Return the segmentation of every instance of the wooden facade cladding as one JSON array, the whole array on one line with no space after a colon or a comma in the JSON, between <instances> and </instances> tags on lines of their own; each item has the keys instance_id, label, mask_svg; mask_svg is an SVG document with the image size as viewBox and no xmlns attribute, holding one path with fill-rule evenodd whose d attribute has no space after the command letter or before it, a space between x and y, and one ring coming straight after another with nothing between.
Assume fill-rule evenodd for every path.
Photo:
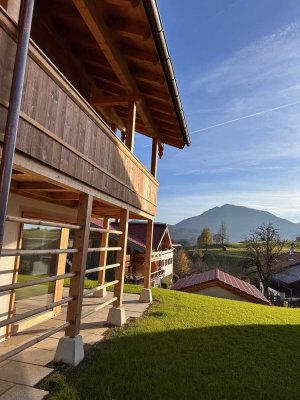
<instances>
[{"instance_id":1,"label":"wooden facade cladding","mask_svg":"<svg viewBox=\"0 0 300 400\"><path fill-rule=\"evenodd\" d=\"M90 106L33 42L31 42L25 80L16 149L104 193L152 216L156 213L158 183L150 173L114 134L97 113ZM3 141L3 134L5 126L16 47L16 27L0 8L0 88L0 141Z\"/></svg>"}]
</instances>

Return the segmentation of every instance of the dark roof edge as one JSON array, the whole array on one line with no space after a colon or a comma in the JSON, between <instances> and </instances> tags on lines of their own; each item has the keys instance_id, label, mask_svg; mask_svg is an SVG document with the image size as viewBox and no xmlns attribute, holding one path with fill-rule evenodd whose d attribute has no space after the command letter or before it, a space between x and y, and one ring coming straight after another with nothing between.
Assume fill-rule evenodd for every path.
<instances>
[{"instance_id":1,"label":"dark roof edge","mask_svg":"<svg viewBox=\"0 0 300 400\"><path fill-rule=\"evenodd\" d=\"M189 147L191 143L185 116L179 92L175 75L171 58L169 53L160 15L156 0L143 0L144 8L150 24L151 29L158 51L159 55L165 74L167 78L167 83L172 96L172 100L175 108L177 117L179 121L180 126L184 142Z\"/></svg>"}]
</instances>

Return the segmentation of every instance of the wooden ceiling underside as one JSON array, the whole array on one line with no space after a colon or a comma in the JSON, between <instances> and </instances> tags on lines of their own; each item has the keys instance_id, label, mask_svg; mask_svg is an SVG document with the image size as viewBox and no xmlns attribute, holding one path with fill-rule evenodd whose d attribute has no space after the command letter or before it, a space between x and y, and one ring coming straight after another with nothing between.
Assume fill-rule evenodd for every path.
<instances>
[{"instance_id":1,"label":"wooden ceiling underside","mask_svg":"<svg viewBox=\"0 0 300 400\"><path fill-rule=\"evenodd\" d=\"M123 129L126 124L128 106L127 97L137 100L137 108L136 131L151 137L157 137L161 142L180 148L184 147L184 140L174 106L144 8L142 1L134 0L36 0L36 16L51 28L81 65L83 71L90 83L90 93L85 96L87 101L100 113L109 124ZM109 99L113 96L120 99L120 104L114 104L104 100L104 96Z\"/></svg>"},{"instance_id":2,"label":"wooden ceiling underside","mask_svg":"<svg viewBox=\"0 0 300 400\"><path fill-rule=\"evenodd\" d=\"M11 192L27 197L45 201L67 207L78 209L79 192L65 187L55 183L49 182L27 171L18 169L14 169L12 174L11 187ZM107 216L111 218L120 218L120 208L100 201L94 198L92 216L95 217L103 217ZM129 218L141 218L132 213Z\"/></svg>"}]
</instances>

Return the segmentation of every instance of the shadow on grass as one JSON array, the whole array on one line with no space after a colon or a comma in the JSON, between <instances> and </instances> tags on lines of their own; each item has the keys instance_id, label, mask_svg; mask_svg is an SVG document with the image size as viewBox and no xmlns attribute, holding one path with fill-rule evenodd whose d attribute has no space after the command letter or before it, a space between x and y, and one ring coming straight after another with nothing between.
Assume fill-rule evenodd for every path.
<instances>
[{"instance_id":1,"label":"shadow on grass","mask_svg":"<svg viewBox=\"0 0 300 400\"><path fill-rule=\"evenodd\" d=\"M63 399L66 393L77 391L77 395L72 397L68 394L68 399L112 399L116 400L153 399L205 399L209 400L220 399L265 399L284 399L295 400L300 398L300 325L249 325L245 326L221 326L195 329L175 330L145 334L120 331L103 344L91 348L87 353L85 361L76 368L65 370L68 386L50 398Z\"/></svg>"}]
</instances>

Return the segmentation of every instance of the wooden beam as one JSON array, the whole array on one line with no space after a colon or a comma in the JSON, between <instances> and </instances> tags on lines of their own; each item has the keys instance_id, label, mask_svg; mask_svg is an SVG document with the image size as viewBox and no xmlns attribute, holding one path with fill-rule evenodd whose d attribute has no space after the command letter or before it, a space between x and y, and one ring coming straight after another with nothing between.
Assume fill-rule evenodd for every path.
<instances>
[{"instance_id":1,"label":"wooden beam","mask_svg":"<svg viewBox=\"0 0 300 400\"><path fill-rule=\"evenodd\" d=\"M59 254L57 258L58 258L57 264L56 275L61 275L65 273L65 270L67 258L67 254ZM55 282L54 302L62 300L63 296L64 279ZM71 230L64 228L61 229L60 245L59 249L64 249L68 248L69 233L70 231ZM60 313L62 308L61 305L56 307L55 307L53 311L54 315L56 315Z\"/></svg>"},{"instance_id":2,"label":"wooden beam","mask_svg":"<svg viewBox=\"0 0 300 400\"><path fill-rule=\"evenodd\" d=\"M150 171L152 175L156 178L157 172L157 165L158 147L158 143L157 139L153 139L152 142L152 147L151 164L151 169Z\"/></svg>"},{"instance_id":3,"label":"wooden beam","mask_svg":"<svg viewBox=\"0 0 300 400\"><path fill-rule=\"evenodd\" d=\"M19 191L36 191L40 192L57 191L61 192L66 190L65 189L61 187L45 182L37 182L31 181L29 182L18 182L16 183L16 187L15 189Z\"/></svg>"},{"instance_id":4,"label":"wooden beam","mask_svg":"<svg viewBox=\"0 0 300 400\"><path fill-rule=\"evenodd\" d=\"M130 212L139 218L151 218L154 214L151 212L144 211L112 196L103 192L98 189L86 184L86 183L70 176L62 172L60 172L45 164L18 151L15 152L14 159L14 166L20 170L30 174L37 179L43 179L49 182L59 182L68 192L72 189L76 190L82 193L87 193L93 196L97 202L99 202L113 206L115 209L127 207L129 208ZM131 156L134 163L135 158L129 151L127 156ZM152 176L149 172L149 180ZM147 174L146 170L143 170L145 174ZM105 212L101 216L106 215ZM0 145L0 151L1 149L1 143ZM122 148L124 147L120 144Z\"/></svg>"},{"instance_id":5,"label":"wooden beam","mask_svg":"<svg viewBox=\"0 0 300 400\"><path fill-rule=\"evenodd\" d=\"M149 289L151 288L151 260L152 252L153 232L153 224L154 226L153 220L148 220L147 222L147 226L146 247L145 257L144 274L144 288Z\"/></svg>"},{"instance_id":6,"label":"wooden beam","mask_svg":"<svg viewBox=\"0 0 300 400\"><path fill-rule=\"evenodd\" d=\"M67 313L67 322L71 322L71 325L66 328L65 332L66 336L74 337L78 335L80 331L81 316L82 308L84 285L85 273L87 256L88 252L87 252L89 241L90 223L93 199L91 195L84 195L86 194L80 196L79 200L77 222L77 224L81 226L81 228L75 232L74 248L79 249L79 252L74 254L72 258L72 272L77 273L71 280L70 285L69 296L75 298L68 304Z\"/></svg>"},{"instance_id":7,"label":"wooden beam","mask_svg":"<svg viewBox=\"0 0 300 400\"><path fill-rule=\"evenodd\" d=\"M117 246L123 248L117 252L116 264L117 263L121 265L115 271L115 279L119 281L115 286L114 291L114 297L119 298L114 302L114 307L121 307L123 303L123 292L125 273L126 254L127 246L128 227L129 211L122 208L120 215L119 230L123 232L123 234L119 235L118 242Z\"/></svg>"},{"instance_id":8,"label":"wooden beam","mask_svg":"<svg viewBox=\"0 0 300 400\"><path fill-rule=\"evenodd\" d=\"M93 36L112 67L116 75L126 91L135 96L142 99L140 91L130 71L126 61L113 37L109 28L104 18L100 13L94 0L73 0L74 3ZM137 106L137 110L152 136L155 137L159 136L159 132L151 115L144 101L141 101Z\"/></svg>"},{"instance_id":9,"label":"wooden beam","mask_svg":"<svg viewBox=\"0 0 300 400\"><path fill-rule=\"evenodd\" d=\"M78 200L79 198L79 193L71 192L61 192L63 193L57 192L53 192L55 193L51 193L51 198L55 200Z\"/></svg>"},{"instance_id":10,"label":"wooden beam","mask_svg":"<svg viewBox=\"0 0 300 400\"><path fill-rule=\"evenodd\" d=\"M133 101L136 101L136 98L133 96L92 96L90 100L90 103L94 105L98 105L104 107L110 106L127 104Z\"/></svg>"},{"instance_id":11,"label":"wooden beam","mask_svg":"<svg viewBox=\"0 0 300 400\"><path fill-rule=\"evenodd\" d=\"M21 6L21 0L1 0L0 3L7 11L7 12L12 19L16 22L18 23L20 10Z\"/></svg>"},{"instance_id":12,"label":"wooden beam","mask_svg":"<svg viewBox=\"0 0 300 400\"><path fill-rule=\"evenodd\" d=\"M130 150L132 152L133 152L134 146L134 139L136 120L136 103L133 101L128 104L128 110L126 128L126 139L125 143Z\"/></svg>"}]
</instances>

